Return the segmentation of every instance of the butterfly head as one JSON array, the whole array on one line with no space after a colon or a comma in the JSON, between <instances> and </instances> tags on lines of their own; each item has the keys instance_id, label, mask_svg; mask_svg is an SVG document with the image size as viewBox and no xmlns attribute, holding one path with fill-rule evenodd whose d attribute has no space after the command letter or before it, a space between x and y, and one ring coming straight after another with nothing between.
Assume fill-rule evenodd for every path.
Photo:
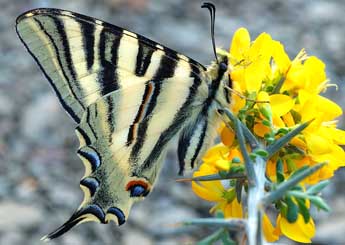
<instances>
[{"instance_id":1,"label":"butterfly head","mask_svg":"<svg viewBox=\"0 0 345 245\"><path fill-rule=\"evenodd\" d=\"M221 106L228 107L231 102L231 98L229 88L232 89L232 81L230 75L230 68L228 62L228 53L222 50L217 50L217 59L208 67L207 71L209 79L209 91L211 95L213 94L216 100Z\"/></svg>"}]
</instances>

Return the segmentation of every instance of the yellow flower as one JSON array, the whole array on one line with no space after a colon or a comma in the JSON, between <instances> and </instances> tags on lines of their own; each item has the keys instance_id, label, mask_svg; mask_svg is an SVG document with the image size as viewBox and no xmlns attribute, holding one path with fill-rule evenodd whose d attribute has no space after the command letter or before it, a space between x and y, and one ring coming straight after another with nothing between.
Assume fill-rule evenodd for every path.
<instances>
[{"instance_id":1,"label":"yellow flower","mask_svg":"<svg viewBox=\"0 0 345 245\"><path fill-rule=\"evenodd\" d=\"M275 232L280 232L286 236L287 237L295 241L303 243L311 243L311 238L314 237L315 233L315 225L313 220L310 216L309 222L305 223L303 216L299 213L297 219L294 223L290 223L287 219L280 214L279 214L276 221L277 225L277 231Z\"/></svg>"},{"instance_id":2,"label":"yellow flower","mask_svg":"<svg viewBox=\"0 0 345 245\"><path fill-rule=\"evenodd\" d=\"M263 231L263 233L265 238L267 242L273 242L278 240L281 233L273 226L268 216L267 216L264 212L262 220L263 226L262 225Z\"/></svg>"},{"instance_id":3,"label":"yellow flower","mask_svg":"<svg viewBox=\"0 0 345 245\"><path fill-rule=\"evenodd\" d=\"M249 32L244 28L240 28L235 32L230 50L230 61L232 70L230 74L233 81L234 90L238 91L240 94L249 93L256 93L261 89L263 80L265 80L270 74L270 61L272 54L272 47L271 49L272 40L271 36L266 33L259 35L251 44ZM232 110L236 113L246 104L244 99L235 94L233 97Z\"/></svg>"},{"instance_id":4,"label":"yellow flower","mask_svg":"<svg viewBox=\"0 0 345 245\"><path fill-rule=\"evenodd\" d=\"M263 233L265 237L266 241L271 242L277 241L281 235L284 235L292 240L303 243L311 243L311 238L315 236L315 225L313 220L310 216L308 223L305 222L303 216L299 213L297 219L294 223L290 223L285 217L280 214L277 216L276 223L276 227L273 226L268 216L264 213L262 220L263 222Z\"/></svg>"},{"instance_id":5,"label":"yellow flower","mask_svg":"<svg viewBox=\"0 0 345 245\"><path fill-rule=\"evenodd\" d=\"M216 211L216 210L220 210L223 212L224 216L224 218L243 218L243 212L241 203L239 203L236 197L235 197L232 202L226 201L228 200L223 200L218 203L213 207L211 208L210 212L212 213Z\"/></svg>"},{"instance_id":6,"label":"yellow flower","mask_svg":"<svg viewBox=\"0 0 345 245\"><path fill-rule=\"evenodd\" d=\"M223 196L224 188L221 182L222 181L203 181L197 182L193 181L192 184L192 189L196 195L197 195L203 199L212 202L218 202L223 201ZM193 177L197 177L207 175L218 173L218 171L214 166L207 164L202 164L199 169L199 170L194 172Z\"/></svg>"},{"instance_id":7,"label":"yellow flower","mask_svg":"<svg viewBox=\"0 0 345 245\"><path fill-rule=\"evenodd\" d=\"M299 186L304 188L304 184L315 184L325 179L331 178L336 170L345 165L345 150L340 146L345 145L345 131L336 128L337 118L342 115L343 111L336 103L320 95L329 85L325 70L325 64L315 56L308 56L303 48L294 59L290 60L281 43L272 39L268 33L262 33L253 42L247 29L241 28L234 33L229 53L230 76L233 82L233 90L231 108L232 112L257 136L263 145L268 145L302 124L308 122L308 127L298 134L267 161L266 170L266 176L274 187L277 181L281 182L287 179L297 170L305 166L313 166L320 163L326 163L323 167L302 181ZM243 160L234 131L228 128L223 124L219 131L221 143L211 148L205 155L199 170L195 172L194 176L214 174L224 171L231 171L238 168L242 171ZM237 200L234 186L235 180L222 181L192 182L193 191L200 197L208 201L216 203L210 212L221 210L225 217L244 217L241 203ZM299 242L309 243L315 234L315 226L312 218L306 223L300 212L295 223L289 223L280 207L280 201L275 203L279 213L275 228L265 213L262 218L263 232L267 241L274 242L282 235ZM277 161L282 161L282 170L278 172L284 176L277 175ZM306 198L306 205L309 209L309 200Z\"/></svg>"},{"instance_id":8,"label":"yellow flower","mask_svg":"<svg viewBox=\"0 0 345 245\"><path fill-rule=\"evenodd\" d=\"M221 210L226 218L231 218L229 217L238 218L243 218L243 213L241 204L237 200L235 191L233 187L225 187L221 181L202 181L198 182L192 181L192 189L196 195L205 200L212 202L216 202L215 206L210 210L211 213L217 210ZM198 171L194 172L193 177L208 175L218 173L218 171L213 165L203 163L200 167Z\"/></svg>"},{"instance_id":9,"label":"yellow flower","mask_svg":"<svg viewBox=\"0 0 345 245\"><path fill-rule=\"evenodd\" d=\"M209 149L204 156L202 160L203 160L203 163L212 165L215 162L220 159L227 159L228 155L229 149L228 147L222 144L217 144Z\"/></svg>"},{"instance_id":10,"label":"yellow flower","mask_svg":"<svg viewBox=\"0 0 345 245\"><path fill-rule=\"evenodd\" d=\"M307 57L304 50L302 50L292 63L286 75L286 79L282 88L281 91L287 91L294 92L298 91L302 89L309 91L312 93L317 94L324 89L326 80L325 64L315 56Z\"/></svg>"}]
</instances>

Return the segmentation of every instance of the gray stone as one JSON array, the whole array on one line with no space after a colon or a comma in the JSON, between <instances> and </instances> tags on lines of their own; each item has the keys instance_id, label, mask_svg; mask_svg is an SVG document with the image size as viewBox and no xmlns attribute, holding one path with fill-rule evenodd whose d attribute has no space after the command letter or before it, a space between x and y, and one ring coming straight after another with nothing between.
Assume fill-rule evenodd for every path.
<instances>
[{"instance_id":1,"label":"gray stone","mask_svg":"<svg viewBox=\"0 0 345 245\"><path fill-rule=\"evenodd\" d=\"M123 234L123 245L134 245L138 244L143 245L152 245L153 243L153 242L150 237L146 234L138 230L127 227L129 228L125 230Z\"/></svg>"},{"instance_id":2,"label":"gray stone","mask_svg":"<svg viewBox=\"0 0 345 245\"><path fill-rule=\"evenodd\" d=\"M20 229L31 228L31 229L36 226L44 220L43 213L39 208L29 205L21 204L11 201L0 202L0 231L19 231Z\"/></svg>"},{"instance_id":3,"label":"gray stone","mask_svg":"<svg viewBox=\"0 0 345 245\"><path fill-rule=\"evenodd\" d=\"M64 119L63 111L58 103L58 101L53 92L48 93L50 94L45 94L38 97L32 102L30 103L22 116L21 125L22 132L24 136L33 141L47 146L56 144L61 143L61 139L64 139L63 135L66 137L68 130L64 131L62 126L65 122L66 117ZM66 123L66 127L68 127L68 123Z\"/></svg>"}]
</instances>

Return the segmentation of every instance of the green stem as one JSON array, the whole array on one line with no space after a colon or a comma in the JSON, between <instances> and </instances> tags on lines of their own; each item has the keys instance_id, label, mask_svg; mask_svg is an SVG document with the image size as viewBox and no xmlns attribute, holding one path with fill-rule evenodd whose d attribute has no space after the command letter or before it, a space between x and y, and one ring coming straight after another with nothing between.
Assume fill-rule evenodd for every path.
<instances>
[{"instance_id":1,"label":"green stem","mask_svg":"<svg viewBox=\"0 0 345 245\"><path fill-rule=\"evenodd\" d=\"M247 231L248 237L248 245L259 245L263 244L262 229L262 224L261 220L262 214L261 201L264 196L265 191L266 177L265 178L266 163L265 159L259 156L255 157L254 170L257 177L257 185L249 187L248 196L248 233Z\"/></svg>"},{"instance_id":2,"label":"green stem","mask_svg":"<svg viewBox=\"0 0 345 245\"><path fill-rule=\"evenodd\" d=\"M239 120L239 124L241 125L243 132L243 133L249 144L252 150L257 148L260 146L259 142L250 130ZM225 113L228 118L233 122L238 118L228 109L223 109L225 110L220 110L221 115L222 114ZM232 127L227 120L225 122L229 128L233 128Z\"/></svg>"},{"instance_id":3,"label":"green stem","mask_svg":"<svg viewBox=\"0 0 345 245\"><path fill-rule=\"evenodd\" d=\"M254 170L253 164L251 160L248 152L246 148L246 144L245 139L243 132L243 126L241 126L241 123L238 118L233 115L229 110L225 109L226 110L219 110L219 111L222 115L223 111L233 123L234 125L234 129L236 133L236 135L244 161L247 176L248 180L249 186L255 186L257 181L256 176Z\"/></svg>"},{"instance_id":4,"label":"green stem","mask_svg":"<svg viewBox=\"0 0 345 245\"><path fill-rule=\"evenodd\" d=\"M219 229L213 233L197 243L197 245L206 245L213 244L220 239L223 234L225 231L225 229L223 228L221 228Z\"/></svg>"},{"instance_id":5,"label":"green stem","mask_svg":"<svg viewBox=\"0 0 345 245\"><path fill-rule=\"evenodd\" d=\"M283 75L280 80L279 80L272 93L273 94L277 94L281 91L280 90L284 83L285 79L285 78Z\"/></svg>"},{"instance_id":6,"label":"green stem","mask_svg":"<svg viewBox=\"0 0 345 245\"><path fill-rule=\"evenodd\" d=\"M246 177L246 175L242 173L229 173L225 175L214 174L190 178L183 178L175 180L178 182L191 181L211 181L216 180L233 179L245 179Z\"/></svg>"},{"instance_id":7,"label":"green stem","mask_svg":"<svg viewBox=\"0 0 345 245\"><path fill-rule=\"evenodd\" d=\"M246 224L247 224L246 220L242 219L230 218L232 219L216 218L202 218L198 219L193 219L182 222L183 225L195 225L199 226L218 227L222 227L237 231L246 229Z\"/></svg>"}]
</instances>

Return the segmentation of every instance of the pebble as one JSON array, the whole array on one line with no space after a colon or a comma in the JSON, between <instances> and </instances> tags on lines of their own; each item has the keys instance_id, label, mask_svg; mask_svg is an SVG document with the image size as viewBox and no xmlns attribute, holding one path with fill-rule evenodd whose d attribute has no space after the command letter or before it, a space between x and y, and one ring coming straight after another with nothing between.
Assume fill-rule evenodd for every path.
<instances>
[{"instance_id":1,"label":"pebble","mask_svg":"<svg viewBox=\"0 0 345 245\"><path fill-rule=\"evenodd\" d=\"M134 229L128 228L130 229L125 229L127 230L123 232L123 245L134 245L138 244L143 245L149 245L153 244L153 242L151 238L146 234L141 231Z\"/></svg>"},{"instance_id":2,"label":"pebble","mask_svg":"<svg viewBox=\"0 0 345 245\"><path fill-rule=\"evenodd\" d=\"M38 208L31 205L20 204L16 202L12 201L2 201L0 204L0 231L18 231L29 228L31 229L36 226L43 221L43 215L41 209Z\"/></svg>"}]
</instances>

